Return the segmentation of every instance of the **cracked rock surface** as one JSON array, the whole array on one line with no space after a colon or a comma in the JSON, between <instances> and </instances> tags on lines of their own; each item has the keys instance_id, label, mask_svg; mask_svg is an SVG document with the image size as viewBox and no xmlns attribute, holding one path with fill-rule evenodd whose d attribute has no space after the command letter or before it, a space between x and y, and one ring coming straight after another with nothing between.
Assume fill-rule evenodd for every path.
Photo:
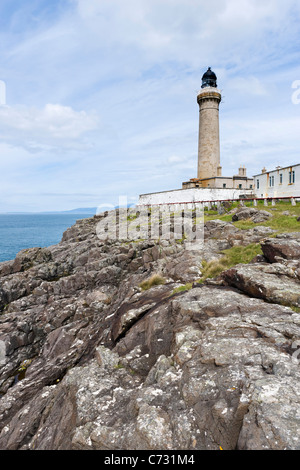
<instances>
[{"instance_id":1,"label":"cracked rock surface","mask_svg":"<svg viewBox=\"0 0 300 470\"><path fill-rule=\"evenodd\" d=\"M205 227L205 241L203 250L186 250L184 243L173 240L100 241L96 226L104 215L79 221L65 232L61 242L53 247L24 250L13 260L0 264L0 449L32 450L171 449L210 450L226 449L244 450L283 449L300 450L300 374L298 352L300 345L300 290L299 233L269 238L270 233L264 226L242 232L230 223L211 221ZM201 275L202 261L219 258L219 250L234 245L237 239L241 245L260 241L264 254L263 261L233 267L222 273L217 284L196 282ZM166 282L143 291L138 285L158 272ZM173 289L187 283L194 283L190 290L179 292Z\"/></svg>"}]
</instances>

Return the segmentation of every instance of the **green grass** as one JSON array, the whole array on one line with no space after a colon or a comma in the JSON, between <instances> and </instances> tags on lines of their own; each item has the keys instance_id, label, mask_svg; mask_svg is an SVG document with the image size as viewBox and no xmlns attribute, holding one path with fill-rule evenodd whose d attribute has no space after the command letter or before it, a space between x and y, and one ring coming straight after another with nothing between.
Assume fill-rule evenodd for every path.
<instances>
[{"instance_id":1,"label":"green grass","mask_svg":"<svg viewBox=\"0 0 300 470\"><path fill-rule=\"evenodd\" d=\"M137 219L138 215L136 214L131 214L127 216L127 221L132 221L136 219Z\"/></svg>"},{"instance_id":2,"label":"green grass","mask_svg":"<svg viewBox=\"0 0 300 470\"><path fill-rule=\"evenodd\" d=\"M290 232L295 232L300 231L300 224L297 220L297 216L285 216L281 214L274 213L274 216L268 221L260 225L262 225L267 226L273 229L278 231L279 233Z\"/></svg>"},{"instance_id":3,"label":"green grass","mask_svg":"<svg viewBox=\"0 0 300 470\"><path fill-rule=\"evenodd\" d=\"M253 201L244 201L244 207L254 207L260 210L268 210L273 216L263 223L254 223L251 219L232 222L232 216L233 215L227 213L223 215L219 215L217 211L207 210L204 213L204 222L211 220L218 219L225 222L231 222L235 226L241 230L249 230L259 225L269 227L276 231L275 235L279 233L300 231L300 222L297 221L297 217L300 217L300 202L293 206L290 201L281 200L277 202L274 206L270 203L266 207L263 201L257 201L257 206L253 206ZM218 260L214 260L209 262L203 261L202 270L202 276L197 282L202 283L207 279L217 277L223 271L238 264L247 264L257 255L263 253L259 244L251 244L245 247L243 246L236 246L222 252L224 256ZM229 207L228 211L237 207L239 203L236 201ZM289 215L284 215L285 210L289 212Z\"/></svg>"},{"instance_id":4,"label":"green grass","mask_svg":"<svg viewBox=\"0 0 300 470\"><path fill-rule=\"evenodd\" d=\"M247 264L257 255L262 253L260 244L250 244L247 246L235 246L227 250L221 252L224 256L218 260L213 260L209 262L203 261L202 264L202 277L196 282L203 283L207 279L217 277L221 272L234 266L238 264Z\"/></svg>"},{"instance_id":5,"label":"green grass","mask_svg":"<svg viewBox=\"0 0 300 470\"><path fill-rule=\"evenodd\" d=\"M230 267L234 265L242 263L246 264L250 262L257 254L262 254L261 245L258 243L254 243L246 246L235 246L229 249L222 252L225 256L221 259L226 260L227 265Z\"/></svg>"},{"instance_id":6,"label":"green grass","mask_svg":"<svg viewBox=\"0 0 300 470\"><path fill-rule=\"evenodd\" d=\"M178 287L173 290L171 295L181 292L184 292L189 290L193 288L192 287L193 283L188 283L186 284Z\"/></svg>"},{"instance_id":7,"label":"green grass","mask_svg":"<svg viewBox=\"0 0 300 470\"><path fill-rule=\"evenodd\" d=\"M265 206L263 201L257 201L257 206L254 206L252 201L244 202L245 207L254 207L260 210L268 210L273 216L263 223L253 223L251 219L232 222L232 218L232 214L226 213L220 216L216 210L204 210L204 223L210 220L218 219L227 222L231 222L238 228L242 230L249 230L259 225L269 227L276 231L274 237L277 233L292 232L300 231L300 222L297 221L297 217L300 217L300 202L294 206L288 201L278 201L275 206L271 205ZM203 261L202 266L202 277L196 282L202 283L209 278L215 278L225 270L230 268L238 264L247 264L257 255L262 253L260 243L246 246L235 246L222 252L223 256L218 260L214 260L209 262ZM192 288L192 282L173 290L172 294L186 291ZM238 206L239 202L234 202L227 211L232 210ZM284 211L288 211L290 215L283 215ZM296 307L293 309L300 312L300 308Z\"/></svg>"},{"instance_id":8,"label":"green grass","mask_svg":"<svg viewBox=\"0 0 300 470\"><path fill-rule=\"evenodd\" d=\"M262 225L260 224L255 223L250 219L243 219L245 220L241 220L234 222L233 221L234 226L241 230L248 230L253 228L258 225Z\"/></svg>"},{"instance_id":9,"label":"green grass","mask_svg":"<svg viewBox=\"0 0 300 470\"><path fill-rule=\"evenodd\" d=\"M251 219L233 222L233 225L242 230L247 230L253 228L258 225L270 227L271 228L279 233L300 231L300 222L297 221L297 217L300 217L300 203L297 203L294 207L290 202L284 201L278 201L275 206L272 206L270 202L268 206L265 206L263 201L257 201L257 209L269 211L272 215L270 219L262 223L257 224L251 221ZM204 211L204 221L206 222L210 220L218 219L227 222L232 222L232 214L217 215L219 214L215 211ZM245 207L254 207L252 201L244 202ZM234 202L229 209L230 211L238 206L238 202ZM289 215L282 215L284 211L289 211Z\"/></svg>"},{"instance_id":10,"label":"green grass","mask_svg":"<svg viewBox=\"0 0 300 470\"><path fill-rule=\"evenodd\" d=\"M262 253L260 244L250 244L247 246L235 246L227 250L222 251L223 256L218 260L213 260L209 262L203 261L202 264L202 277L196 282L202 283L209 278L214 278L218 276L222 272L238 264L247 264L257 255ZM187 284L174 289L172 292L172 295L180 292L184 292L190 290L193 284L188 282Z\"/></svg>"}]
</instances>

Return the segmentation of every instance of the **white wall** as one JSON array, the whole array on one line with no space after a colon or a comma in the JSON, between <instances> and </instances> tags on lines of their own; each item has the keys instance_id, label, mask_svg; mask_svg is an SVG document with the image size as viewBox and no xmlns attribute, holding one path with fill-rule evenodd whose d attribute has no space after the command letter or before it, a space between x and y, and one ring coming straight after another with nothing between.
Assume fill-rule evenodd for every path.
<instances>
[{"instance_id":1,"label":"white wall","mask_svg":"<svg viewBox=\"0 0 300 470\"><path fill-rule=\"evenodd\" d=\"M240 189L242 190L226 188L222 189L216 188L192 188L188 189L184 189L167 191L155 193L144 194L139 196L139 204L142 205L170 204L175 203L183 203L203 201L209 201L226 200L239 199L240 196L246 194L252 194L252 190Z\"/></svg>"},{"instance_id":2,"label":"white wall","mask_svg":"<svg viewBox=\"0 0 300 470\"><path fill-rule=\"evenodd\" d=\"M256 197L260 198L261 197L300 197L300 165L295 165L295 166L278 169L255 176L254 175L255 191ZM291 184L289 182L289 172L294 170L295 174L295 183ZM274 186L270 186L270 181L273 176L274 178ZM282 174L282 183L280 183L280 174ZM259 189L257 186L257 180L259 180Z\"/></svg>"}]
</instances>

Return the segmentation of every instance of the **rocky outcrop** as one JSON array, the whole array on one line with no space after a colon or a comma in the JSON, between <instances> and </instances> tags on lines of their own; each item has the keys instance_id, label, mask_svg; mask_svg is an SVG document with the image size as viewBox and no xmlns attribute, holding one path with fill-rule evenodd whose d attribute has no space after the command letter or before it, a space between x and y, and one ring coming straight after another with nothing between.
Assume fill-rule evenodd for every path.
<instances>
[{"instance_id":1,"label":"rocky outcrop","mask_svg":"<svg viewBox=\"0 0 300 470\"><path fill-rule=\"evenodd\" d=\"M107 238L99 239L98 222L116 214L109 213L78 222L64 233L61 243L46 249L36 249L21 252L15 260L0 264L0 449L56 450L177 449L204 450L233 449L243 450L268 449L300 449L299 418L295 412L300 402L298 346L300 331L299 257L293 255L285 247L298 240L298 234L293 234L271 238L266 227L244 232L229 223L213 220L204 227L205 240L203 249L187 250L184 240L111 240ZM233 240L240 240L240 245L261 241L264 257L248 265L239 265L225 271L216 282L196 283L201 276L202 260L218 259L221 250L234 246ZM144 290L139 286L155 272L164 278L164 283ZM191 290L175 289L187 283Z\"/></svg>"},{"instance_id":2,"label":"rocky outcrop","mask_svg":"<svg viewBox=\"0 0 300 470\"><path fill-rule=\"evenodd\" d=\"M295 268L299 269L299 263L294 266L284 265L280 263L275 263L271 265L260 263L245 265L239 265L224 272L222 276L229 285L236 287L250 296L263 299L269 302L290 306L300 307L300 286L298 274L300 272L295 273Z\"/></svg>"},{"instance_id":3,"label":"rocky outcrop","mask_svg":"<svg viewBox=\"0 0 300 470\"><path fill-rule=\"evenodd\" d=\"M293 234L282 234L278 235L276 239L274 238L265 240L262 244L262 250L264 254L268 261L272 263L276 262L276 259L281 258L291 260L300 260L300 237L298 232Z\"/></svg>"},{"instance_id":4,"label":"rocky outcrop","mask_svg":"<svg viewBox=\"0 0 300 470\"><path fill-rule=\"evenodd\" d=\"M246 207L240 207L232 217L232 221L246 220L249 219L253 222L256 223L260 223L264 222L269 219L273 215L269 212L264 210L259 210L254 208Z\"/></svg>"}]
</instances>

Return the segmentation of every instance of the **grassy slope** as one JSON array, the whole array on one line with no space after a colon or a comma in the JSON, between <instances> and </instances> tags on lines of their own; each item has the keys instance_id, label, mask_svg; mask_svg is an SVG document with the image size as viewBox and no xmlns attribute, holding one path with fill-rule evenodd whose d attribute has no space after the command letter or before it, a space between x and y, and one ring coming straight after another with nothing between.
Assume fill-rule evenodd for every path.
<instances>
[{"instance_id":1,"label":"grassy slope","mask_svg":"<svg viewBox=\"0 0 300 470\"><path fill-rule=\"evenodd\" d=\"M232 223L241 230L247 230L253 228L258 225L263 226L267 226L277 231L274 235L275 237L277 233L292 232L300 231L300 222L297 221L297 217L300 217L300 203L293 207L290 202L282 201L277 202L275 206L264 206L263 201L258 201L257 209L262 210L267 210L273 215L269 220L263 223L256 224L250 220L243 220ZM262 253L259 242L258 244L251 244L247 246L235 246L227 250L220 252L225 255L217 261L207 262L203 261L202 266L202 277L196 282L203 283L206 279L216 277L223 271L240 263L247 264L257 255ZM211 211L205 211L204 222L211 220L217 219L228 222L232 222L232 215L227 213L223 215L219 215L217 211L209 210ZM191 289L193 284L189 283L174 290L177 292ZM247 207L253 207L252 201L244 204ZM237 207L238 203L233 203L230 209ZM287 211L290 215L282 214Z\"/></svg>"},{"instance_id":2,"label":"grassy slope","mask_svg":"<svg viewBox=\"0 0 300 470\"><path fill-rule=\"evenodd\" d=\"M258 201L257 209L270 211L269 212L274 216L267 221L259 224L259 225L266 226L278 231L278 233L287 232L295 232L300 230L300 224L297 220L297 217L300 217L300 203L293 207L290 202L280 201L274 206L264 206L263 201ZM217 211L209 211L205 213L205 222L209 220L218 219L228 222L232 222L232 215L227 214L219 216ZM247 230L253 228L258 225L254 223L250 220L241 220L233 223L238 229ZM245 203L245 207L253 207L253 202ZM238 203L233 203L232 209L236 207ZM290 215L284 215L283 212L285 212L288 211Z\"/></svg>"}]
</instances>

